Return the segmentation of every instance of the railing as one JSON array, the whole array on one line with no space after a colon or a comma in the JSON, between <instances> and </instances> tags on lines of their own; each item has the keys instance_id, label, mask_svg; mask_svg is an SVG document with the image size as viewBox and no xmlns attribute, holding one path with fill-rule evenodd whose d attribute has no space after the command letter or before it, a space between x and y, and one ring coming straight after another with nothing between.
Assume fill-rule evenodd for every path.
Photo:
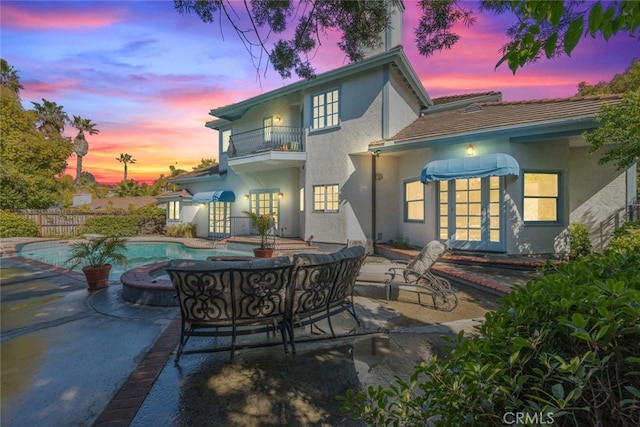
<instances>
[{"instance_id":1,"label":"railing","mask_svg":"<svg viewBox=\"0 0 640 427\"><path fill-rule=\"evenodd\" d=\"M253 228L250 217L246 216L231 216L214 222L213 227L213 232L209 237L215 241L234 236L241 236L258 235L257 231ZM266 244L267 247L275 247L276 231L272 226L267 232L265 236ZM229 226L227 230L222 232L216 230L225 230L224 224L226 223Z\"/></svg>"},{"instance_id":2,"label":"railing","mask_svg":"<svg viewBox=\"0 0 640 427\"><path fill-rule=\"evenodd\" d=\"M300 152L304 151L303 146L303 129L298 127L282 126L270 126L272 127L261 128L239 133L233 134L230 140L229 149L226 151L230 158L239 157L269 151L287 151Z\"/></svg>"},{"instance_id":3,"label":"railing","mask_svg":"<svg viewBox=\"0 0 640 427\"><path fill-rule=\"evenodd\" d=\"M626 221L635 221L640 219L640 204L635 203L619 210L600 223L599 227L600 245L600 249L604 249L606 245L613 235L613 233L623 225Z\"/></svg>"}]
</instances>

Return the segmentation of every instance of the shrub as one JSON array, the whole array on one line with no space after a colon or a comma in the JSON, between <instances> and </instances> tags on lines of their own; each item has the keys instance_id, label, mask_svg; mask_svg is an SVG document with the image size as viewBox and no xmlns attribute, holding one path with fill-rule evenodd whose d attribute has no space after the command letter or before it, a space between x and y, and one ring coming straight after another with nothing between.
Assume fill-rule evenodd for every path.
<instances>
[{"instance_id":1,"label":"shrub","mask_svg":"<svg viewBox=\"0 0 640 427\"><path fill-rule=\"evenodd\" d=\"M4 210L0 210L0 238L19 237L38 237L38 227L35 221L16 213Z\"/></svg>"},{"instance_id":2,"label":"shrub","mask_svg":"<svg viewBox=\"0 0 640 427\"><path fill-rule=\"evenodd\" d=\"M609 248L614 251L620 253L624 253L638 251L640 250L640 221L634 221L632 222L626 222L622 227L615 231L612 239L609 244Z\"/></svg>"},{"instance_id":3,"label":"shrub","mask_svg":"<svg viewBox=\"0 0 640 427\"><path fill-rule=\"evenodd\" d=\"M113 210L114 214L96 216L88 219L83 227L80 228L79 234L99 234L122 237L134 236L140 234L161 234L165 223L165 213L163 209L155 207L144 207L139 209L127 212L123 210Z\"/></svg>"},{"instance_id":4,"label":"shrub","mask_svg":"<svg viewBox=\"0 0 640 427\"><path fill-rule=\"evenodd\" d=\"M196 233L196 229L195 224L180 223L180 224L170 225L165 228L164 234L169 237L179 237L190 238L195 237Z\"/></svg>"},{"instance_id":5,"label":"shrub","mask_svg":"<svg viewBox=\"0 0 640 427\"><path fill-rule=\"evenodd\" d=\"M398 249L407 249L411 248L409 239L404 237L401 233L396 239L394 242L394 247Z\"/></svg>"},{"instance_id":6,"label":"shrub","mask_svg":"<svg viewBox=\"0 0 640 427\"><path fill-rule=\"evenodd\" d=\"M582 223L573 223L569 225L570 258L573 259L585 256L591 253L591 243L589 237L589 231Z\"/></svg>"},{"instance_id":7,"label":"shrub","mask_svg":"<svg viewBox=\"0 0 640 427\"><path fill-rule=\"evenodd\" d=\"M439 426L502 425L510 421L502 418L512 412L542 417L543 422L537 423L558 426L640 426L640 251L636 250L623 254L608 250L603 254L592 254L558 267L556 273L548 272L502 298L500 308L487 314L477 336L466 339L460 333L446 359L434 358L417 366L412 377L405 381L398 378L396 384L388 388L371 388L356 393L351 390L337 398L344 401L343 411L372 425L430 425Z\"/></svg>"}]
</instances>

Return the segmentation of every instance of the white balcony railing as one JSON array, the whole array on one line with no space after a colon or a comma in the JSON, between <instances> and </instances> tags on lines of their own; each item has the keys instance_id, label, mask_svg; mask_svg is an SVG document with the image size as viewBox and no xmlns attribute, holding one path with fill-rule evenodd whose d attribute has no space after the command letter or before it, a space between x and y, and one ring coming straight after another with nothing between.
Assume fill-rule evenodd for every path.
<instances>
[{"instance_id":1,"label":"white balcony railing","mask_svg":"<svg viewBox=\"0 0 640 427\"><path fill-rule=\"evenodd\" d=\"M265 128L261 128L239 133L233 134L230 140L229 149L226 151L230 158L240 157L252 154L268 151L284 151L303 152L303 129L298 127L282 126L273 126Z\"/></svg>"}]
</instances>

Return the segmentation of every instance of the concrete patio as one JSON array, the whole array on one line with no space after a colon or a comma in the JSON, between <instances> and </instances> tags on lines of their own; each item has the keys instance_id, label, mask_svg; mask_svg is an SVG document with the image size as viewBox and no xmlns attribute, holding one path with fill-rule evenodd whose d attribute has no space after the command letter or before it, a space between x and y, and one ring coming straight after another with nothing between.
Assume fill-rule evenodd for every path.
<instances>
[{"instance_id":1,"label":"concrete patio","mask_svg":"<svg viewBox=\"0 0 640 427\"><path fill-rule=\"evenodd\" d=\"M402 300L385 304L382 282L390 263L384 257L370 257L362 269L357 288L356 308L361 323L359 327L346 312L338 320L339 339L329 340L327 335L307 329L299 334L310 342L298 344L297 355L284 355L281 345L241 350L234 362L230 364L228 352L185 355L176 367L170 353L174 350L179 336L178 307L154 307L134 305L120 299L121 284L113 283L106 290L89 293L81 275L15 257L1 258L2 344L2 419L4 425L86 425L117 426L194 425L255 426L274 425L315 426L362 425L342 414L335 396L347 390L392 383L396 374L408 378L414 365L442 350L442 335L456 334L460 330L471 333L487 311L497 308L497 294L454 282L460 301L459 307L452 312L441 312L415 303L410 295L401 295ZM224 345L224 341L200 343L193 341L190 345ZM513 282L523 281L522 274L513 270ZM503 270L501 282L508 281L509 271ZM475 280L482 273L473 270ZM264 340L264 335L250 338Z\"/></svg>"}]
</instances>

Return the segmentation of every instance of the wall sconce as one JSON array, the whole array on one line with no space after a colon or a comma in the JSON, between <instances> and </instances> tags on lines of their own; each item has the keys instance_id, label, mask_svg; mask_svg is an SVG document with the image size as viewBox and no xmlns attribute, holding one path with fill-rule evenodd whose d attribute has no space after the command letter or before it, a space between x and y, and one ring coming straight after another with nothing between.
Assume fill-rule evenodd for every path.
<instances>
[{"instance_id":1,"label":"wall sconce","mask_svg":"<svg viewBox=\"0 0 640 427\"><path fill-rule=\"evenodd\" d=\"M281 117L279 116L275 116L274 121L274 122L276 125L280 125L282 121Z\"/></svg>"},{"instance_id":2,"label":"wall sconce","mask_svg":"<svg viewBox=\"0 0 640 427\"><path fill-rule=\"evenodd\" d=\"M281 192L278 193L278 198L281 199L284 197L284 194Z\"/></svg>"},{"instance_id":3,"label":"wall sconce","mask_svg":"<svg viewBox=\"0 0 640 427\"><path fill-rule=\"evenodd\" d=\"M249 200L250 197L249 194L245 194L244 197L245 200Z\"/></svg>"},{"instance_id":4,"label":"wall sconce","mask_svg":"<svg viewBox=\"0 0 640 427\"><path fill-rule=\"evenodd\" d=\"M379 157L381 153L381 150L374 150L376 151L372 151L371 154L372 156Z\"/></svg>"},{"instance_id":5,"label":"wall sconce","mask_svg":"<svg viewBox=\"0 0 640 427\"><path fill-rule=\"evenodd\" d=\"M467 156L474 156L475 154L475 148L472 144L468 144L467 149L466 147L466 152Z\"/></svg>"}]
</instances>

